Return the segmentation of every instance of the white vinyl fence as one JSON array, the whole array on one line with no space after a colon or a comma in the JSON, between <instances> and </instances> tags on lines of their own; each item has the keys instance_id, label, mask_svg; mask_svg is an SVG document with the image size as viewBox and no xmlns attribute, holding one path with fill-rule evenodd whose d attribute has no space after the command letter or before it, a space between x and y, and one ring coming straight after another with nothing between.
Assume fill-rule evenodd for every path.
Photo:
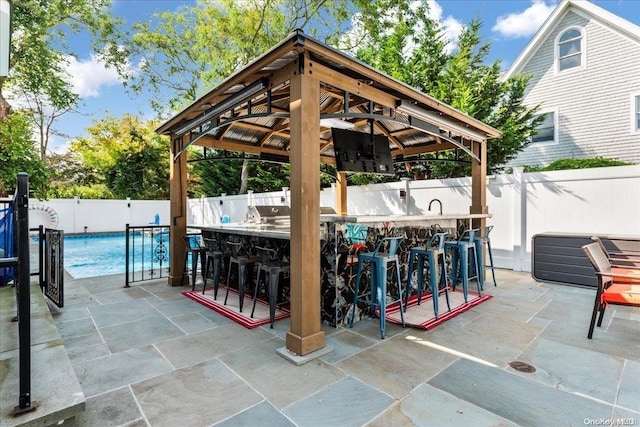
<instances>
[{"instance_id":1,"label":"white vinyl fence","mask_svg":"<svg viewBox=\"0 0 640 427\"><path fill-rule=\"evenodd\" d=\"M520 171L488 177L487 203L491 216L487 223L494 226L491 236L492 245L496 266L517 271L531 271L531 239L536 234L550 232L595 234L605 236L640 236L640 166L617 167L525 174ZM349 186L348 191L348 211L349 215L419 214L427 212L430 201L436 198L442 202L443 213L468 213L471 202L470 178L441 180L404 181L362 186ZM31 210L30 227L52 221L52 216L46 213L47 209L54 211L58 218L56 227L68 233L85 233L124 231L125 224L145 225L153 221L155 214L160 214L160 224L169 225L169 201L99 200L65 200L31 201L30 205L41 207ZM194 225L220 223L223 216L229 216L231 222L244 221L248 205L290 205L290 189L284 188L277 192L194 199L189 199L187 224ZM335 207L335 190L331 188L321 191L320 205ZM432 210L439 210L439 204L433 203Z\"/></svg>"}]
</instances>

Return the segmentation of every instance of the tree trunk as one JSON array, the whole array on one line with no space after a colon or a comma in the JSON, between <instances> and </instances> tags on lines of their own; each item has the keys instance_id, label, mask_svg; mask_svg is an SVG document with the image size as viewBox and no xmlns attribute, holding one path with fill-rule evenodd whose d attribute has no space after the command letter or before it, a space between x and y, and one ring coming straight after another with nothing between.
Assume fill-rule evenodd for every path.
<instances>
[{"instance_id":1,"label":"tree trunk","mask_svg":"<svg viewBox=\"0 0 640 427\"><path fill-rule=\"evenodd\" d=\"M8 116L11 111L11 105L7 102L2 93L2 87L4 79L4 77L0 77L0 120L3 119Z\"/></svg>"},{"instance_id":2,"label":"tree trunk","mask_svg":"<svg viewBox=\"0 0 640 427\"><path fill-rule=\"evenodd\" d=\"M245 159L243 162L241 173L241 185L240 189L239 194L243 194L247 193L248 187L248 171L249 161Z\"/></svg>"}]
</instances>

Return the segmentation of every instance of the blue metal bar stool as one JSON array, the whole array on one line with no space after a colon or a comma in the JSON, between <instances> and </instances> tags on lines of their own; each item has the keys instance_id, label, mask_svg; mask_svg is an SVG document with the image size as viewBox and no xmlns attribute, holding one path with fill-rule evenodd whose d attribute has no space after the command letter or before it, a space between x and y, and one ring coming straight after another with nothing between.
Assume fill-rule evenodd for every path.
<instances>
[{"instance_id":1,"label":"blue metal bar stool","mask_svg":"<svg viewBox=\"0 0 640 427\"><path fill-rule=\"evenodd\" d=\"M415 247L410 249L409 260L407 289L410 289L413 277L413 271L414 261L417 257L417 292L418 306L421 302L422 294L424 286L424 263L426 258L428 262L430 285L432 296L435 319L438 319L439 309L439 291L444 289L448 310L451 311L448 290L448 281L444 246L448 233L442 232L440 233L435 233L430 239L426 246L422 247ZM409 291L407 290L405 304L406 309L409 296Z\"/></svg>"},{"instance_id":2,"label":"blue metal bar stool","mask_svg":"<svg viewBox=\"0 0 640 427\"><path fill-rule=\"evenodd\" d=\"M465 303L468 302L468 281L476 278L478 294L480 295L482 287L482 281L478 266L475 237L479 229L467 229L461 234L457 240L445 242L445 250L451 252L451 263L452 267L451 280L454 290L457 285L458 278L460 278L462 283Z\"/></svg>"},{"instance_id":3,"label":"blue metal bar stool","mask_svg":"<svg viewBox=\"0 0 640 427\"><path fill-rule=\"evenodd\" d=\"M484 226L482 235L476 235L476 250L478 254L478 264L483 268L482 275L485 269L491 269L494 286L498 286L497 285L495 274L495 269L493 259L490 237L488 236L493 228L493 226ZM487 252L489 257L490 265L487 265L484 259L484 244L488 245L487 246Z\"/></svg>"},{"instance_id":4,"label":"blue metal bar stool","mask_svg":"<svg viewBox=\"0 0 640 427\"><path fill-rule=\"evenodd\" d=\"M387 267L389 262L394 262L398 289L398 299L400 303L400 311L403 328L405 326L402 301L403 290L400 275L400 270L399 261L397 253L403 237L387 237L380 240L373 252L363 252L358 255L358 265L354 293L353 312L350 323L350 327L353 327L353 321L359 296L359 288L363 264L368 261L371 265L370 304L372 308L377 305L379 308L379 313L381 338L385 339L386 319L387 289ZM382 252L385 248L388 252ZM366 293L360 296L365 297Z\"/></svg>"},{"instance_id":5,"label":"blue metal bar stool","mask_svg":"<svg viewBox=\"0 0 640 427\"><path fill-rule=\"evenodd\" d=\"M184 277L188 272L191 276L192 288L193 292L195 289L198 259L201 263L201 267L204 267L206 248L201 243L201 234L189 233L183 237L186 243L185 256L184 260L185 266L181 282L184 282ZM191 259L191 267L190 271L187 270L189 256ZM201 268L201 272L204 282L205 280L204 268Z\"/></svg>"},{"instance_id":6,"label":"blue metal bar stool","mask_svg":"<svg viewBox=\"0 0 640 427\"><path fill-rule=\"evenodd\" d=\"M259 257L256 285L254 289L254 300L251 315L251 319L253 317L256 305L260 279L262 271L267 274L266 285L266 293L268 296L270 315L270 327L273 328L276 307L278 304L277 300L280 275L289 272L289 263L283 261L275 250L270 248L256 246L255 248Z\"/></svg>"},{"instance_id":7,"label":"blue metal bar stool","mask_svg":"<svg viewBox=\"0 0 640 427\"><path fill-rule=\"evenodd\" d=\"M237 268L238 290L239 298L239 311L242 312L247 276L252 270L257 260L257 257L250 255L244 246L239 242L234 242L228 241L227 243L231 249L231 253L229 261L229 265L227 277L227 288L225 296L224 305L226 305L229 293L232 266L235 264Z\"/></svg>"},{"instance_id":8,"label":"blue metal bar stool","mask_svg":"<svg viewBox=\"0 0 640 427\"><path fill-rule=\"evenodd\" d=\"M205 279L202 292L204 295L206 288L206 279L209 278L211 272L210 268L213 267L213 278L214 300L217 299L218 288L220 279L221 269L224 263L224 253L217 239L204 237L204 240L206 249L205 258L205 271L204 275Z\"/></svg>"}]
</instances>

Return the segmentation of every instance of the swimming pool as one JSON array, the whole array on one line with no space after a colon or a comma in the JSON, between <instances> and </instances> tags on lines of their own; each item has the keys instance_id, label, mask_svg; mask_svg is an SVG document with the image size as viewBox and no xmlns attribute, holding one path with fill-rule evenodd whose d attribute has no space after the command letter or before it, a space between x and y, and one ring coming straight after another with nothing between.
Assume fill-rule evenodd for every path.
<instances>
[{"instance_id":1,"label":"swimming pool","mask_svg":"<svg viewBox=\"0 0 640 427\"><path fill-rule=\"evenodd\" d=\"M107 234L64 235L64 269L75 278L83 278L119 274L124 274L126 270L126 233L120 233ZM136 262L132 271L139 271L154 266L158 269L157 254L158 238L153 239L141 234L131 236L130 247L130 258L135 256ZM163 262L163 267L168 267L169 263L167 250L167 258ZM163 243L168 247L168 240L165 236Z\"/></svg>"}]
</instances>

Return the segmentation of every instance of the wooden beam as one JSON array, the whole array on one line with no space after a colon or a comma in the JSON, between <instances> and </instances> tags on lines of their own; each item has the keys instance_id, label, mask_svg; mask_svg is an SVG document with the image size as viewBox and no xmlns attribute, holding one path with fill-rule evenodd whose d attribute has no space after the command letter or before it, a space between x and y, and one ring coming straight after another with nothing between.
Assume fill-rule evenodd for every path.
<instances>
[{"instance_id":1,"label":"wooden beam","mask_svg":"<svg viewBox=\"0 0 640 427\"><path fill-rule=\"evenodd\" d=\"M346 172L337 172L337 178L335 187L336 205L336 212L342 216L346 216L348 212L347 201L347 179Z\"/></svg>"},{"instance_id":2,"label":"wooden beam","mask_svg":"<svg viewBox=\"0 0 640 427\"><path fill-rule=\"evenodd\" d=\"M319 82L314 74L309 73L309 64L305 60L304 72L291 79L290 117L291 125L291 171L290 176L291 198L290 245L290 305L291 313L290 330L286 335L286 347L288 351L301 356L311 353L325 347L325 335L321 328L320 240L320 198L319 145L316 141L319 133Z\"/></svg>"},{"instance_id":3,"label":"wooden beam","mask_svg":"<svg viewBox=\"0 0 640 427\"><path fill-rule=\"evenodd\" d=\"M397 155L402 154L406 156L414 155L433 152L442 151L452 150L458 147L451 143L442 143L440 144L433 144L429 146L423 146L425 145L417 146L410 146L404 149L398 151Z\"/></svg>"},{"instance_id":4,"label":"wooden beam","mask_svg":"<svg viewBox=\"0 0 640 427\"><path fill-rule=\"evenodd\" d=\"M351 78L317 62L313 62L313 72L315 76L323 82L356 95L360 96L375 103L391 108L395 108L398 98L394 96L358 81Z\"/></svg>"},{"instance_id":5,"label":"wooden beam","mask_svg":"<svg viewBox=\"0 0 640 427\"><path fill-rule=\"evenodd\" d=\"M171 286L183 286L182 276L185 268L184 255L186 248L186 243L183 237L186 233L186 226L187 218L186 214L187 198L187 183L186 152L179 156L177 160L173 161L175 155L180 151L184 141L179 138L173 138L170 149L170 229L169 250L172 255L170 258L170 270L167 283ZM186 140L186 135L182 138Z\"/></svg>"}]
</instances>

